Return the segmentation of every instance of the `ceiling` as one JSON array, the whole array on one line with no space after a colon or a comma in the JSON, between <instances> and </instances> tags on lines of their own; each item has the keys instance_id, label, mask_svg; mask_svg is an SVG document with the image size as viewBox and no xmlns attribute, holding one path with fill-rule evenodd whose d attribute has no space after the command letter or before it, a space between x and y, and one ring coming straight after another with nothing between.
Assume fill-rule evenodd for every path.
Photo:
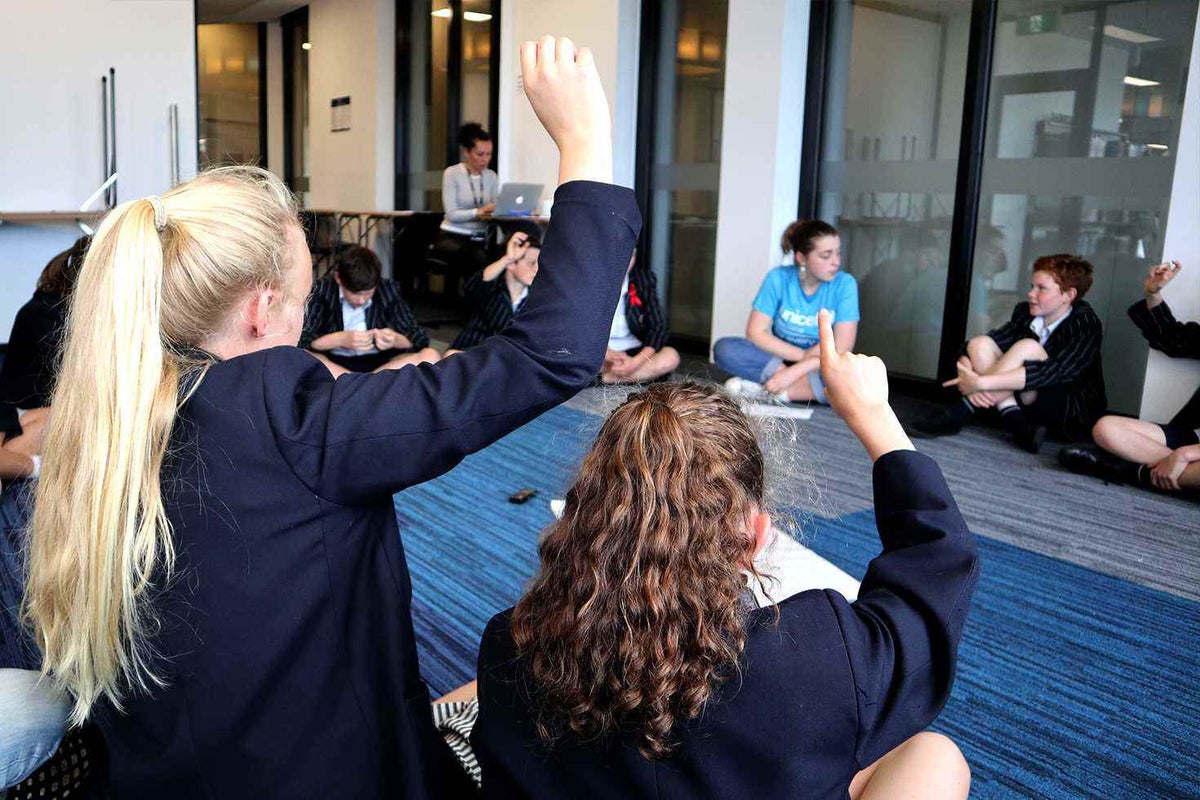
<instances>
[{"instance_id":1,"label":"ceiling","mask_svg":"<svg viewBox=\"0 0 1200 800\"><path fill-rule=\"evenodd\" d=\"M308 4L309 0L197 0L197 24L222 23L249 23L271 21L289 12Z\"/></svg>"}]
</instances>

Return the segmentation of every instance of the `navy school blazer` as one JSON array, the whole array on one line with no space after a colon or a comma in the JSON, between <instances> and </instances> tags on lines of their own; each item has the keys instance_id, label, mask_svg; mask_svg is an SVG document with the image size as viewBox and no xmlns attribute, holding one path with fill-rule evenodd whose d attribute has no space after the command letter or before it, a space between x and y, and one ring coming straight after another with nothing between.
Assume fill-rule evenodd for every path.
<instances>
[{"instance_id":1,"label":"navy school blazer","mask_svg":"<svg viewBox=\"0 0 1200 800\"><path fill-rule=\"evenodd\" d=\"M723 683L701 716L677 727L678 750L668 759L652 763L638 753L636 739L627 733L602 742L565 738L549 749L539 740L534 725L531 684L522 660L516 655L509 626L511 609L493 618L485 631L479 658L479 717L470 739L482 769L484 798L671 798L844 798L855 774L931 723L948 699L955 674L957 648L978 574L977 549L936 463L913 451L896 451L882 456L874 466L875 509L883 552L871 562L855 603L830 590L809 590L778 603L778 625L770 608L751 611L740 673Z\"/></svg>"},{"instance_id":2,"label":"navy school blazer","mask_svg":"<svg viewBox=\"0 0 1200 800\"><path fill-rule=\"evenodd\" d=\"M324 366L300 349L280 346L214 364L179 414L172 458L162 475L177 557L175 577L152 597L161 626L147 643L166 685L127 697L121 711L102 703L95 712L110 752L112 795L117 798L443 798L457 795L465 777L432 724L429 694L419 672L410 608L411 588L392 498L393 493L444 473L469 455L588 386L601 364L622 278L642 223L632 191L605 184L574 182L559 187L541 258L545 267L518 321L482 346L434 364L332 379Z\"/></svg>"},{"instance_id":3,"label":"navy school blazer","mask_svg":"<svg viewBox=\"0 0 1200 800\"><path fill-rule=\"evenodd\" d=\"M412 344L411 350L416 351L429 346L429 336L403 298L395 281L383 278L378 285L370 305L366 308L366 324L368 329L387 327L405 336ZM331 275L318 280L311 293L306 310L304 330L301 337L300 346L310 350L312 341L325 335L343 330L344 326L340 288Z\"/></svg>"},{"instance_id":4,"label":"navy school blazer","mask_svg":"<svg viewBox=\"0 0 1200 800\"><path fill-rule=\"evenodd\" d=\"M1151 309L1144 299L1133 304L1126 313L1143 334L1150 346L1170 357L1200 359L1200 323L1193 321L1185 323L1177 321L1165 300ZM1168 424L1175 426L1194 429L1200 428L1200 388L1198 388L1184 406Z\"/></svg>"}]
</instances>

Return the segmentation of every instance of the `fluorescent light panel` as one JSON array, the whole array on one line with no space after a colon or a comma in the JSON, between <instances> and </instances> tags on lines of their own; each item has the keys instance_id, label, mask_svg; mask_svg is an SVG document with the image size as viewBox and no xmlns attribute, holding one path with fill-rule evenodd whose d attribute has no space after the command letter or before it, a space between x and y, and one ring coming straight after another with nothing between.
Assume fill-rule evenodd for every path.
<instances>
[{"instance_id":1,"label":"fluorescent light panel","mask_svg":"<svg viewBox=\"0 0 1200 800\"><path fill-rule=\"evenodd\" d=\"M492 20L492 15L486 13L470 11L463 11L463 17L464 21L471 22L486 22ZM439 18L448 19L452 18L454 12L449 8L443 8L431 12L431 16Z\"/></svg>"},{"instance_id":2,"label":"fluorescent light panel","mask_svg":"<svg viewBox=\"0 0 1200 800\"><path fill-rule=\"evenodd\" d=\"M1123 79L1125 84L1128 85L1138 87L1147 87L1160 85L1160 82L1127 75Z\"/></svg>"},{"instance_id":3,"label":"fluorescent light panel","mask_svg":"<svg viewBox=\"0 0 1200 800\"><path fill-rule=\"evenodd\" d=\"M1162 144L1147 144L1146 147L1150 149L1161 150L1167 150L1170 148L1166 145Z\"/></svg>"},{"instance_id":4,"label":"fluorescent light panel","mask_svg":"<svg viewBox=\"0 0 1200 800\"><path fill-rule=\"evenodd\" d=\"M431 12L431 16L441 18L447 19L452 18L453 14L452 10L449 8L443 8Z\"/></svg>"},{"instance_id":5,"label":"fluorescent light panel","mask_svg":"<svg viewBox=\"0 0 1200 800\"><path fill-rule=\"evenodd\" d=\"M1161 38L1109 24L1104 25L1104 34L1109 37L1135 44L1144 44L1162 41Z\"/></svg>"}]
</instances>

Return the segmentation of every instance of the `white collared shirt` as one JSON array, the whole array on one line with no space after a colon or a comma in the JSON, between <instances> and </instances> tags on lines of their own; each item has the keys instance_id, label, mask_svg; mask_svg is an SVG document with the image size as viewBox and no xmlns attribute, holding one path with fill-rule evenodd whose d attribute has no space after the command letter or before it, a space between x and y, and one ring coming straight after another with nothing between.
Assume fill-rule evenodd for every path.
<instances>
[{"instance_id":1,"label":"white collared shirt","mask_svg":"<svg viewBox=\"0 0 1200 800\"><path fill-rule=\"evenodd\" d=\"M629 278L626 274L622 287L619 301L610 330L610 336L608 348L614 350L625 351L642 346L642 342L630 331L626 315L626 306L629 289Z\"/></svg>"},{"instance_id":2,"label":"white collared shirt","mask_svg":"<svg viewBox=\"0 0 1200 800\"><path fill-rule=\"evenodd\" d=\"M341 288L339 286L343 324L343 330L350 331L367 331L366 311L373 304L373 299L356 308L347 301ZM371 354L379 351L373 346L368 349L334 348L330 352L336 355L350 357Z\"/></svg>"},{"instance_id":3,"label":"white collared shirt","mask_svg":"<svg viewBox=\"0 0 1200 800\"><path fill-rule=\"evenodd\" d=\"M1067 312L1063 314L1060 318L1053 323L1047 326L1043 317L1035 317L1031 320L1030 329L1038 336L1039 342L1044 348L1050 336L1054 331L1063 321L1069 317L1073 309L1069 306Z\"/></svg>"}]
</instances>

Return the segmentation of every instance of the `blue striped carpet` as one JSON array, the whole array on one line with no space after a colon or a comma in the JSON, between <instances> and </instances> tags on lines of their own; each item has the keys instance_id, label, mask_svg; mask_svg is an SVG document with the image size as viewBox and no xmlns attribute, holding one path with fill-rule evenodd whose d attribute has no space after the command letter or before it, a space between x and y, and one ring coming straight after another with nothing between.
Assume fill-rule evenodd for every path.
<instances>
[{"instance_id":1,"label":"blue striped carpet","mask_svg":"<svg viewBox=\"0 0 1200 800\"><path fill-rule=\"evenodd\" d=\"M1200 704L1194 682L1200 674L1200 604L981 537L983 575L968 624L953 698L934 727L952 736L963 749L974 770L973 798L1200 798ZM414 615L423 673L436 694L473 679L477 642L488 617L514 603L536 564L536 535L551 518L546 500L561 495L598 424L597 418L560 407L465 462L445 477L397 495L396 501L414 585ZM848 572L860 577L878 545L870 510L818 521L807 545ZM538 489L538 497L521 507L505 502L511 492L525 487Z\"/></svg>"}]
</instances>

